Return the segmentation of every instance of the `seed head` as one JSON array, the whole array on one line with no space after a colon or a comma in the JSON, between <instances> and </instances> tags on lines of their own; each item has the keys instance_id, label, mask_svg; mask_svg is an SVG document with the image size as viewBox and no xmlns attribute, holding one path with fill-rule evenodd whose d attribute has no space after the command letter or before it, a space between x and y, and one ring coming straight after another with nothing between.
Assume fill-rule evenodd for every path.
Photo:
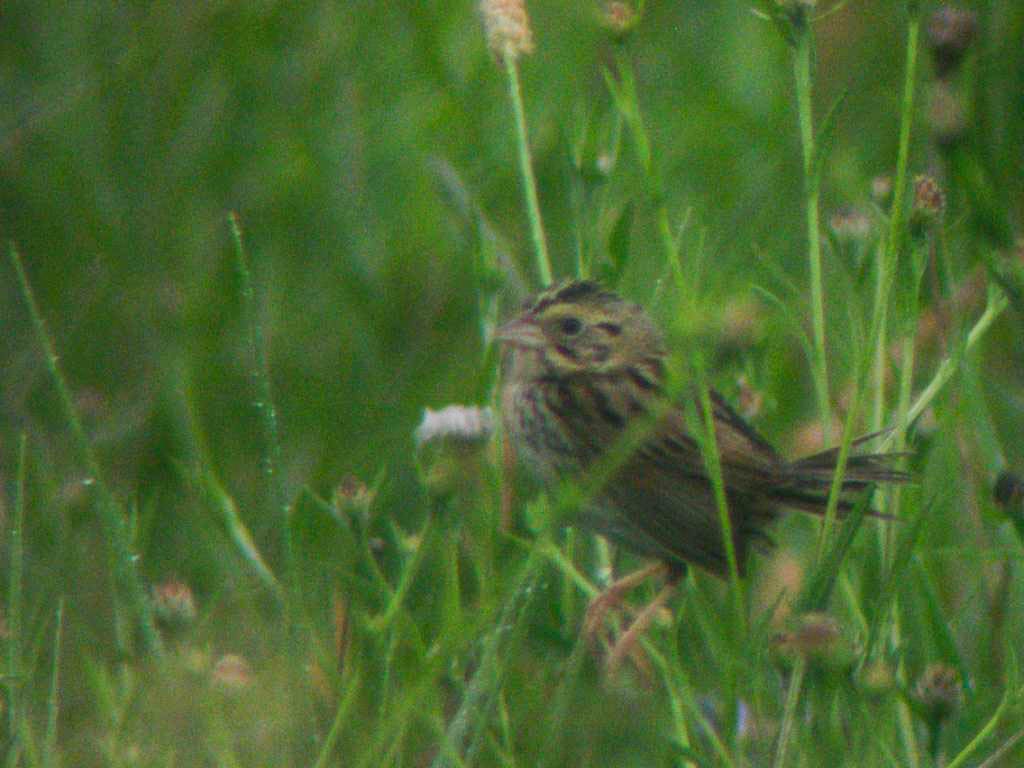
<instances>
[{"instance_id":1,"label":"seed head","mask_svg":"<svg viewBox=\"0 0 1024 768\"><path fill-rule=\"evenodd\" d=\"M957 144L965 135L968 122L963 100L950 84L944 81L937 81L928 91L927 121L937 144L943 148L949 148Z\"/></svg>"},{"instance_id":2,"label":"seed head","mask_svg":"<svg viewBox=\"0 0 1024 768\"><path fill-rule=\"evenodd\" d=\"M235 654L225 654L216 661L211 674L211 681L217 688L229 692L236 692L248 687L252 684L253 680L252 670L247 660L242 656Z\"/></svg>"},{"instance_id":3,"label":"seed head","mask_svg":"<svg viewBox=\"0 0 1024 768\"><path fill-rule=\"evenodd\" d=\"M760 390L752 386L746 375L742 374L737 378L738 396L738 403L741 414L746 420L754 420L761 414L764 404L764 393Z\"/></svg>"},{"instance_id":4,"label":"seed head","mask_svg":"<svg viewBox=\"0 0 1024 768\"><path fill-rule=\"evenodd\" d=\"M893 691L896 682L891 665L879 659L870 662L864 666L858 679L861 689L871 696L881 696Z\"/></svg>"},{"instance_id":5,"label":"seed head","mask_svg":"<svg viewBox=\"0 0 1024 768\"><path fill-rule=\"evenodd\" d=\"M354 476L350 475L343 478L334 491L334 506L339 515L356 514L362 517L366 515L374 500L375 492L367 487L363 481Z\"/></svg>"},{"instance_id":6,"label":"seed head","mask_svg":"<svg viewBox=\"0 0 1024 768\"><path fill-rule=\"evenodd\" d=\"M620 40L626 37L639 24L640 16L631 4L624 2L613 1L605 3L599 14L599 23L610 32L615 39Z\"/></svg>"},{"instance_id":7,"label":"seed head","mask_svg":"<svg viewBox=\"0 0 1024 768\"><path fill-rule=\"evenodd\" d=\"M871 195L875 202L880 206L885 205L889 202L892 194L892 178L888 175L882 174L873 178L871 184Z\"/></svg>"},{"instance_id":8,"label":"seed head","mask_svg":"<svg viewBox=\"0 0 1024 768\"><path fill-rule=\"evenodd\" d=\"M808 660L821 664L826 668L838 669L848 665L852 657L852 650L848 641L844 638L839 622L833 617L824 613L812 612L795 617L792 621L790 631L780 633L773 638L775 648L786 658L802 656Z\"/></svg>"},{"instance_id":9,"label":"seed head","mask_svg":"<svg viewBox=\"0 0 1024 768\"><path fill-rule=\"evenodd\" d=\"M872 232L872 221L863 210L851 207L845 207L834 212L829 219L830 228L838 240L842 242L853 242L865 240Z\"/></svg>"},{"instance_id":10,"label":"seed head","mask_svg":"<svg viewBox=\"0 0 1024 768\"><path fill-rule=\"evenodd\" d=\"M469 445L487 443L493 431L493 415L490 409L472 406L450 405L438 411L425 409L423 418L415 434L416 441L419 446L437 442L449 442Z\"/></svg>"},{"instance_id":11,"label":"seed head","mask_svg":"<svg viewBox=\"0 0 1024 768\"><path fill-rule=\"evenodd\" d=\"M997 504L1004 508L1020 504L1024 499L1024 479L1012 472L1004 470L997 478L994 488L994 498Z\"/></svg>"},{"instance_id":12,"label":"seed head","mask_svg":"<svg viewBox=\"0 0 1024 768\"><path fill-rule=\"evenodd\" d=\"M957 670L944 663L933 663L926 668L915 685L914 696L928 718L941 720L951 715L958 709L961 702L961 680Z\"/></svg>"},{"instance_id":13,"label":"seed head","mask_svg":"<svg viewBox=\"0 0 1024 768\"><path fill-rule=\"evenodd\" d=\"M927 37L934 61L937 77L943 79L959 68L965 53L976 38L978 29L978 20L975 12L949 6L944 6L932 14L927 25Z\"/></svg>"},{"instance_id":14,"label":"seed head","mask_svg":"<svg viewBox=\"0 0 1024 768\"><path fill-rule=\"evenodd\" d=\"M196 617L196 608L193 593L188 585L180 581L172 579L152 587L152 600L154 613L156 620L164 630L171 634L179 634L192 624Z\"/></svg>"},{"instance_id":15,"label":"seed head","mask_svg":"<svg viewBox=\"0 0 1024 768\"><path fill-rule=\"evenodd\" d=\"M506 57L516 58L520 55L532 53L534 49L534 44L524 0L481 0L480 9L489 46L496 57L502 59Z\"/></svg>"},{"instance_id":16,"label":"seed head","mask_svg":"<svg viewBox=\"0 0 1024 768\"><path fill-rule=\"evenodd\" d=\"M912 229L921 230L941 216L945 208L945 195L937 181L928 175L920 174L913 179L913 201L910 219Z\"/></svg>"},{"instance_id":17,"label":"seed head","mask_svg":"<svg viewBox=\"0 0 1024 768\"><path fill-rule=\"evenodd\" d=\"M465 488L481 476L481 455L493 432L494 421L491 409L472 406L450 405L439 411L425 410L423 419L416 431L417 456L422 479L430 491L440 497Z\"/></svg>"},{"instance_id":18,"label":"seed head","mask_svg":"<svg viewBox=\"0 0 1024 768\"><path fill-rule=\"evenodd\" d=\"M743 348L751 347L763 337L765 322L761 305L755 300L748 297L738 297L729 300L723 307L721 313L721 327L722 343Z\"/></svg>"}]
</instances>

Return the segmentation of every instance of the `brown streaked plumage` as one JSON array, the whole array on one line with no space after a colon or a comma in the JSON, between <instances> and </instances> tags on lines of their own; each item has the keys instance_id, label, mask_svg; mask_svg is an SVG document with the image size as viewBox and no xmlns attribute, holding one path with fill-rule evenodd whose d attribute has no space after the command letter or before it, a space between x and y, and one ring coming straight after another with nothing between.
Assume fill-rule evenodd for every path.
<instances>
[{"instance_id":1,"label":"brown streaked plumage","mask_svg":"<svg viewBox=\"0 0 1024 768\"><path fill-rule=\"evenodd\" d=\"M728 568L718 510L701 451L687 422L686 408L667 401L664 391L666 350L661 332L642 308L588 280L559 284L528 301L521 314L500 328L495 337L508 348L501 393L503 422L520 459L547 483L578 477L622 437L624 430L638 418L652 418L651 431L594 494L577 522L640 554L664 563L672 573L680 573L688 562L719 576L727 576ZM785 460L715 392L711 393L713 420L739 567L743 571L751 542L765 538L765 529L785 507L824 513L838 453L835 449L796 461ZM873 483L905 481L908 475L893 467L898 455L864 454L848 458L842 489L841 509L851 507L850 495Z\"/></svg>"}]
</instances>

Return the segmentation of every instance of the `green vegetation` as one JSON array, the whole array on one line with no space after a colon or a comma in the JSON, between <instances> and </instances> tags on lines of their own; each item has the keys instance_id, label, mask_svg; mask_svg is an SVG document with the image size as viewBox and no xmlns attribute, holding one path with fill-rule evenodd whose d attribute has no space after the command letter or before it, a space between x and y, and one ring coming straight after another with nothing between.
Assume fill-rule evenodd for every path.
<instances>
[{"instance_id":1,"label":"green vegetation","mask_svg":"<svg viewBox=\"0 0 1024 768\"><path fill-rule=\"evenodd\" d=\"M1024 6L1017 0L964 0L960 13L919 0L649 2L630 20L625 4L530 2L533 52L490 51L476 2L67 3L12 0L0 6L0 369L4 372L0 410L0 757L6 766L1012 766L1024 761L1024 684L1018 671L1024 620L1020 565L1024 527L1024 392ZM906 453L915 484L875 495L846 516L786 516L744 580L690 573L636 656L611 680L580 632L588 600L638 561L556 521L578 501L578 488L545 494L511 472L498 435L485 442L415 439L425 408L493 405L500 360L490 333L550 273L597 277L650 308L670 333L678 364L724 394L789 456L891 427L877 442ZM629 598L638 607L660 587L651 582Z\"/></svg>"}]
</instances>

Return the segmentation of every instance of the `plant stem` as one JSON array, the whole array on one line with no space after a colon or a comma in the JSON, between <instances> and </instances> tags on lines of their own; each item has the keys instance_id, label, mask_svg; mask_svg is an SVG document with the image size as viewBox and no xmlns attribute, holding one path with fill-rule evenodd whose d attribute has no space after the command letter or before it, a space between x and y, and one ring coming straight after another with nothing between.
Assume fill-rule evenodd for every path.
<instances>
[{"instance_id":1,"label":"plant stem","mask_svg":"<svg viewBox=\"0 0 1024 768\"><path fill-rule=\"evenodd\" d=\"M19 440L17 472L15 486L14 508L9 530L9 544L8 549L9 565L7 605L7 620L8 624L6 680L7 696L8 737L10 741L7 752L15 764L19 762L21 747L22 687L25 682L23 678L22 643L23 622L22 585L24 546L23 536L27 442L26 435L22 433Z\"/></svg>"},{"instance_id":2,"label":"plant stem","mask_svg":"<svg viewBox=\"0 0 1024 768\"><path fill-rule=\"evenodd\" d=\"M87 474L85 484L93 489L94 510L112 554L114 582L127 600L129 612L137 628L144 652L162 655L162 641L153 619L152 606L136 567L137 557L133 554L129 533L114 497L102 477L101 469L77 412L68 385L59 365L59 359L40 311L19 254L12 243L9 247L9 257L17 275L21 292L27 306L37 339L42 349L47 367L57 393L62 413L71 434L79 460L85 467Z\"/></svg>"},{"instance_id":3,"label":"plant stem","mask_svg":"<svg viewBox=\"0 0 1024 768\"><path fill-rule=\"evenodd\" d=\"M684 299L691 298L692 291L687 291L683 270L666 203L663 183L654 163L650 141L637 96L632 61L624 45L617 45L615 49L615 60L619 79L617 83L611 75L606 73L606 81L619 111L632 133L636 155L648 185L649 194L654 208L658 233L665 259L671 269L677 288Z\"/></svg>"},{"instance_id":4,"label":"plant stem","mask_svg":"<svg viewBox=\"0 0 1024 768\"><path fill-rule=\"evenodd\" d=\"M812 96L814 42L812 25L806 14L801 14L793 23L795 38L794 69L798 116L802 150L805 192L805 207L812 311L813 345L812 373L825 444L830 443L832 429L826 352L826 338L821 253L819 198L819 174L816 162L817 153L814 134Z\"/></svg>"},{"instance_id":5,"label":"plant stem","mask_svg":"<svg viewBox=\"0 0 1024 768\"><path fill-rule=\"evenodd\" d=\"M775 757L773 764L774 768L781 768L785 767L788 745L796 718L796 712L800 697L802 683L806 668L806 659L800 655L796 660L789 683L782 722L780 729Z\"/></svg>"},{"instance_id":6,"label":"plant stem","mask_svg":"<svg viewBox=\"0 0 1024 768\"><path fill-rule=\"evenodd\" d=\"M44 743L44 765L54 765L57 748L58 713L59 708L58 697L64 621L64 612L65 600L62 595L58 602L55 619L50 686L47 708L47 722Z\"/></svg>"},{"instance_id":7,"label":"plant stem","mask_svg":"<svg viewBox=\"0 0 1024 768\"><path fill-rule=\"evenodd\" d=\"M974 347L1008 305L1008 301L1003 293L997 288L993 287L985 311L968 333L966 343L962 353L947 358L942 362L931 380L907 412L905 423L909 425L919 417L958 369L964 354ZM887 442L894 440L897 435L892 435Z\"/></svg>"},{"instance_id":8,"label":"plant stem","mask_svg":"<svg viewBox=\"0 0 1024 768\"><path fill-rule=\"evenodd\" d=\"M481 661L469 682L460 708L451 719L443 741L450 749L442 748L432 764L432 768L447 768L462 764L472 765L482 745L514 649L522 639L525 623L524 618L536 594L544 560L544 541L536 541L517 579L517 584L502 610L495 627L484 641Z\"/></svg>"},{"instance_id":9,"label":"plant stem","mask_svg":"<svg viewBox=\"0 0 1024 768\"><path fill-rule=\"evenodd\" d=\"M739 573L738 559L722 474L721 461L716 438L714 413L709 391L704 374L703 363L698 354L696 361L696 370L698 381L701 412L703 416L703 432L700 443L706 468L714 493L727 561L730 585L736 618L739 627L745 631L744 601Z\"/></svg>"},{"instance_id":10,"label":"plant stem","mask_svg":"<svg viewBox=\"0 0 1024 768\"><path fill-rule=\"evenodd\" d=\"M520 169L531 234L533 242L537 272L542 286L548 286L552 281L552 273L544 231L529 147L526 121L521 92L516 56L507 51L503 57L514 118Z\"/></svg>"},{"instance_id":11,"label":"plant stem","mask_svg":"<svg viewBox=\"0 0 1024 768\"><path fill-rule=\"evenodd\" d=\"M277 413L272 395L266 337L257 306L251 272L248 262L240 223L237 213L231 212L228 217L234 246L242 307L247 332L252 364L250 375L255 393L254 406L259 416L261 429L262 468L267 490L273 506L280 518L286 570L285 582L291 590L296 588L296 565L290 520L291 511L280 470L280 460L281 454Z\"/></svg>"},{"instance_id":12,"label":"plant stem","mask_svg":"<svg viewBox=\"0 0 1024 768\"><path fill-rule=\"evenodd\" d=\"M917 3L909 3L909 11L903 92L901 104L899 142L895 177L893 181L893 199L889 220L889 231L880 253L881 257L877 273L875 305L875 316L878 330L875 346L873 429L881 429L884 414L886 386L885 382L886 364L888 299L895 275L904 233L905 203L911 132L913 121L920 20Z\"/></svg>"}]
</instances>

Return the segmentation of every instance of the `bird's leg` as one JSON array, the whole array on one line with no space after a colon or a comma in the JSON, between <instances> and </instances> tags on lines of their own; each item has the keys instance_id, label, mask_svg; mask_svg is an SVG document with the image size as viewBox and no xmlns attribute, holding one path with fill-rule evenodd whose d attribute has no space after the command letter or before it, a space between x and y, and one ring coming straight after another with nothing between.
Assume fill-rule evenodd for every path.
<instances>
[{"instance_id":1,"label":"bird's leg","mask_svg":"<svg viewBox=\"0 0 1024 768\"><path fill-rule=\"evenodd\" d=\"M642 568L615 581L591 601L587 608L584 620L584 634L589 640L597 637L603 625L605 617L609 610L619 606L628 592L647 579L659 573L669 571L669 567L664 563L656 562Z\"/></svg>"},{"instance_id":2,"label":"bird's leg","mask_svg":"<svg viewBox=\"0 0 1024 768\"><path fill-rule=\"evenodd\" d=\"M676 589L678 581L670 578L654 598L636 617L625 632L618 639L609 654L606 663L606 671L609 676L613 676L627 655L632 655L638 650L637 643L650 626L656 615Z\"/></svg>"}]
</instances>

